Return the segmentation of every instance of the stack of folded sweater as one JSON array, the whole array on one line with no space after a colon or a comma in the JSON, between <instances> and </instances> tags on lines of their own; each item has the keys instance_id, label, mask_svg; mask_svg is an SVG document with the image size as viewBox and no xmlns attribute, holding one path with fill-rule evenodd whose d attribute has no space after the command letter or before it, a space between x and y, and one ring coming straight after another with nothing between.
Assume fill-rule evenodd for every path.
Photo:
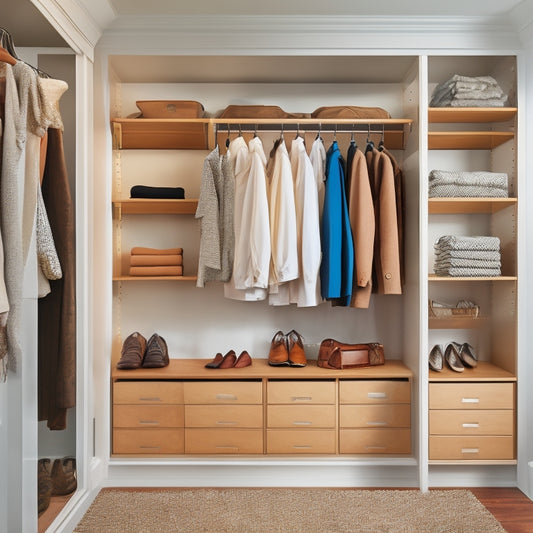
<instances>
[{"instance_id":1,"label":"stack of folded sweater","mask_svg":"<svg viewBox=\"0 0 533 533\"><path fill-rule=\"evenodd\" d=\"M507 99L507 95L505 95L496 80L490 76L471 77L455 75L447 81L437 86L433 93L430 105L432 107L503 107Z\"/></svg>"},{"instance_id":2,"label":"stack of folded sweater","mask_svg":"<svg viewBox=\"0 0 533 533\"><path fill-rule=\"evenodd\" d=\"M459 171L432 170L429 175L429 197L508 197L508 177L506 173L499 173L480 171L471 172Z\"/></svg>"},{"instance_id":3,"label":"stack of folded sweater","mask_svg":"<svg viewBox=\"0 0 533 533\"><path fill-rule=\"evenodd\" d=\"M130 264L130 276L183 276L183 248L162 249L158 249L142 247L135 247L131 249Z\"/></svg>"},{"instance_id":4,"label":"stack of folded sweater","mask_svg":"<svg viewBox=\"0 0 533 533\"><path fill-rule=\"evenodd\" d=\"M501 275L500 239L496 237L488 236L481 236L477 237L448 235L440 237L435 246L435 262L434 269L436 274L440 276L464 276L468 277L497 276Z\"/></svg>"}]
</instances>

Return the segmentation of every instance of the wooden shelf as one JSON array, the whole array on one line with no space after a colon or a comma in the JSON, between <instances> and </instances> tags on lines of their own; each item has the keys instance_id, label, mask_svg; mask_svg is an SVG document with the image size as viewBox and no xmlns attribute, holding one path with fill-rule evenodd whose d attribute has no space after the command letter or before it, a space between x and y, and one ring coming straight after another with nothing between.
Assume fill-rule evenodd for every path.
<instances>
[{"instance_id":1,"label":"wooden shelf","mask_svg":"<svg viewBox=\"0 0 533 533\"><path fill-rule=\"evenodd\" d=\"M490 150L514 138L514 132L488 131L461 131L447 132L428 132L428 149L433 150Z\"/></svg>"},{"instance_id":2,"label":"wooden shelf","mask_svg":"<svg viewBox=\"0 0 533 533\"><path fill-rule=\"evenodd\" d=\"M474 381L485 381L512 382L517 380L515 375L489 362L479 361L477 368L467 368L462 372L456 372L445 366L441 372L429 370L429 382L451 382Z\"/></svg>"},{"instance_id":3,"label":"wooden shelf","mask_svg":"<svg viewBox=\"0 0 533 533\"><path fill-rule=\"evenodd\" d=\"M119 218L125 214L195 214L198 203L198 199L126 199L113 202L113 212L114 218Z\"/></svg>"},{"instance_id":4,"label":"wooden shelf","mask_svg":"<svg viewBox=\"0 0 533 533\"><path fill-rule=\"evenodd\" d=\"M429 329L475 329L480 328L488 322L487 317L471 317L465 316L461 317L457 317L443 318L429 317L428 322Z\"/></svg>"},{"instance_id":5,"label":"wooden shelf","mask_svg":"<svg viewBox=\"0 0 533 533\"><path fill-rule=\"evenodd\" d=\"M439 107L428 109L428 119L429 123L479 123L502 122L508 121L514 118L518 112L516 107L499 107L479 108L475 107L465 108L458 108Z\"/></svg>"},{"instance_id":6,"label":"wooden shelf","mask_svg":"<svg viewBox=\"0 0 533 533\"><path fill-rule=\"evenodd\" d=\"M205 150L215 148L215 131L218 130L219 135L226 132L228 128L232 131L280 131L282 127L288 131L318 131L319 126L323 133L331 132L351 134L352 130L367 134L367 128L370 128L371 137L377 135L381 136L383 131L385 145L391 149L405 149L413 121L409 119L324 119L320 120L315 118L287 119L232 119L210 118L186 119L140 119L116 118L111 120L113 132L113 149L196 149Z\"/></svg>"},{"instance_id":7,"label":"wooden shelf","mask_svg":"<svg viewBox=\"0 0 533 533\"><path fill-rule=\"evenodd\" d=\"M447 214L470 213L474 214L479 213L494 213L508 207L517 205L517 198L430 198L428 201L428 210L429 214Z\"/></svg>"},{"instance_id":8,"label":"wooden shelf","mask_svg":"<svg viewBox=\"0 0 533 533\"><path fill-rule=\"evenodd\" d=\"M139 282L146 281L196 281L198 277L194 276L132 276L123 275L119 276L114 276L112 281L135 281Z\"/></svg>"},{"instance_id":9,"label":"wooden shelf","mask_svg":"<svg viewBox=\"0 0 533 533\"><path fill-rule=\"evenodd\" d=\"M518 276L491 276L469 277L463 276L459 277L449 276L438 276L434 274L429 274L429 282L445 282L470 281L474 282L481 281L489 281L493 282L508 281L516 281Z\"/></svg>"}]
</instances>

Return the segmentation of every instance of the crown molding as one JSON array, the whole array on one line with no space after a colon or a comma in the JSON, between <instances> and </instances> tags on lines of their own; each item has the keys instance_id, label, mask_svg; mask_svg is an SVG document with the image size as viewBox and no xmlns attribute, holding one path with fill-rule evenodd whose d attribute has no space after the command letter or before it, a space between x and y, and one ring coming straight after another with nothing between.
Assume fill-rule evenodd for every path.
<instances>
[{"instance_id":1,"label":"crown molding","mask_svg":"<svg viewBox=\"0 0 533 533\"><path fill-rule=\"evenodd\" d=\"M509 19L520 37L521 42L527 47L533 47L533 3L529 1L523 1L515 7L509 14Z\"/></svg>"}]
</instances>

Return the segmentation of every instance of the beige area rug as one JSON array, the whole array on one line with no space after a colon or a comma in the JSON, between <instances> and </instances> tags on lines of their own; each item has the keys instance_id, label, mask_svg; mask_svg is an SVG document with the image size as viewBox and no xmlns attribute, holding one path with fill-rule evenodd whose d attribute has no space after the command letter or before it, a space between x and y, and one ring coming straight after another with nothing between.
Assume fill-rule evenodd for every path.
<instances>
[{"instance_id":1,"label":"beige area rug","mask_svg":"<svg viewBox=\"0 0 533 533\"><path fill-rule=\"evenodd\" d=\"M469 490L433 490L423 494L417 490L372 490L305 488L301 489L269 488L258 488L194 489L102 489L76 528L74 533L168 533L172 532L239 533L333 533L341 532L390 533L506 533L500 524Z\"/></svg>"}]
</instances>

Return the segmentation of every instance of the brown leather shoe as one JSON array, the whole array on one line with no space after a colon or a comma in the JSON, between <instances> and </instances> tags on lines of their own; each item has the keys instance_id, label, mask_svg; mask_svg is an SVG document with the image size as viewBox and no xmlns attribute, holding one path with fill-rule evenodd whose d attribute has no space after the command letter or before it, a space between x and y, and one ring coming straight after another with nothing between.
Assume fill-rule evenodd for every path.
<instances>
[{"instance_id":1,"label":"brown leather shoe","mask_svg":"<svg viewBox=\"0 0 533 533\"><path fill-rule=\"evenodd\" d=\"M273 366L278 366L289 365L289 355L287 345L286 338L282 331L278 331L274 336L272 340L270 349L268 359L269 364Z\"/></svg>"},{"instance_id":2,"label":"brown leather shoe","mask_svg":"<svg viewBox=\"0 0 533 533\"><path fill-rule=\"evenodd\" d=\"M234 350L230 350L224 355L223 359L218 367L218 368L223 369L232 368L235 364L237 359L236 354Z\"/></svg>"},{"instance_id":3,"label":"brown leather shoe","mask_svg":"<svg viewBox=\"0 0 533 533\"><path fill-rule=\"evenodd\" d=\"M43 513L49 506L53 488L50 471L50 459L39 459L38 464L38 514Z\"/></svg>"},{"instance_id":4,"label":"brown leather shoe","mask_svg":"<svg viewBox=\"0 0 533 533\"><path fill-rule=\"evenodd\" d=\"M143 368L159 368L167 366L169 363L168 348L165 340L156 333L154 333L148 341L145 356L142 364Z\"/></svg>"},{"instance_id":5,"label":"brown leather shoe","mask_svg":"<svg viewBox=\"0 0 533 533\"><path fill-rule=\"evenodd\" d=\"M52 495L66 495L76 491L77 485L75 459L68 457L70 458L56 459L53 464L51 473L52 487L53 485Z\"/></svg>"},{"instance_id":6,"label":"brown leather shoe","mask_svg":"<svg viewBox=\"0 0 533 533\"><path fill-rule=\"evenodd\" d=\"M241 368L249 366L252 364L252 360L250 356L247 351L242 351L238 358L237 359L234 365L234 368Z\"/></svg>"},{"instance_id":7,"label":"brown leather shoe","mask_svg":"<svg viewBox=\"0 0 533 533\"><path fill-rule=\"evenodd\" d=\"M215 369L219 367L223 360L223 356L220 352L215 355L215 356L212 361L211 361L205 365L205 368L211 368Z\"/></svg>"},{"instance_id":8,"label":"brown leather shoe","mask_svg":"<svg viewBox=\"0 0 533 533\"><path fill-rule=\"evenodd\" d=\"M301 367L306 366L307 363L303 344L303 340L300 334L294 330L291 330L287 335L287 341L289 356L289 364L292 366L296 366Z\"/></svg>"},{"instance_id":9,"label":"brown leather shoe","mask_svg":"<svg viewBox=\"0 0 533 533\"><path fill-rule=\"evenodd\" d=\"M138 332L135 332L131 334L124 340L121 352L121 357L117 365L117 369L136 369L141 367L145 355L147 342L145 338Z\"/></svg>"}]
</instances>

